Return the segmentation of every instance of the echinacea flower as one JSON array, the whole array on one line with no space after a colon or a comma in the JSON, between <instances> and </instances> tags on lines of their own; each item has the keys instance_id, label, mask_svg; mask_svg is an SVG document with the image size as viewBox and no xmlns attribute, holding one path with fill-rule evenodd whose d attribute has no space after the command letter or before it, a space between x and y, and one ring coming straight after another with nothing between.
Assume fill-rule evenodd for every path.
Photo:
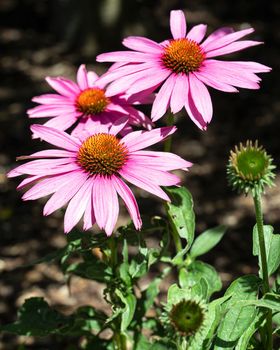
<instances>
[{"instance_id":1,"label":"echinacea flower","mask_svg":"<svg viewBox=\"0 0 280 350\"><path fill-rule=\"evenodd\" d=\"M54 94L46 94L32 98L32 101L41 104L27 111L30 118L51 118L44 125L64 131L75 125L71 135L77 135L85 129L91 130L97 124L106 124L110 126L118 119L124 116L129 118L126 132L132 129L128 125L135 125L150 129L153 122L141 112L130 105L134 103L145 103L146 95L137 94L133 96L127 96L124 89L117 94L107 96L106 88L104 84L98 82L98 75L92 71L87 72L85 65L81 65L78 70L77 75L77 83L62 77L52 78L47 76L46 80L51 87L58 93Z\"/></svg>"},{"instance_id":2,"label":"echinacea flower","mask_svg":"<svg viewBox=\"0 0 280 350\"><path fill-rule=\"evenodd\" d=\"M19 190L27 185L33 185L23 196L23 200L34 200L52 194L44 208L43 215L48 215L68 203L65 214L64 225L65 232L69 232L83 216L85 230L89 229L96 222L99 227L105 230L107 235L111 235L117 221L119 210L118 195L122 198L137 230L141 228L141 218L136 200L126 181L155 195L167 201L170 199L160 186L166 186L177 185L181 178L168 172L175 169L186 169L192 165L175 154L164 152L148 151L143 149L163 140L175 132L176 127L167 127L154 129L150 131L138 131L132 132L120 139L116 136L125 126L126 122L122 121L109 128L103 125L95 127L95 132L86 136L84 132L81 139L69 135L56 129L40 125L31 125L31 130L40 138L60 148L41 151L28 156L18 158L32 160L10 171L8 176L13 177L23 175L29 175L26 179L22 181L18 187Z\"/></svg>"},{"instance_id":3,"label":"echinacea flower","mask_svg":"<svg viewBox=\"0 0 280 350\"><path fill-rule=\"evenodd\" d=\"M239 146L235 146L234 150L231 150L227 170L228 179L231 186L239 192L245 194L252 193L254 197L256 193L263 193L266 186L270 187L274 186L275 170L276 167L273 163L273 159L262 146L259 146L258 141L253 142L249 140L244 144L240 143Z\"/></svg>"},{"instance_id":4,"label":"echinacea flower","mask_svg":"<svg viewBox=\"0 0 280 350\"><path fill-rule=\"evenodd\" d=\"M252 89L259 89L260 78L255 73L271 71L269 67L255 62L233 61L225 61L213 59L215 57L239 51L249 47L261 44L261 42L246 40L238 40L253 32L253 27L235 32L230 28L221 28L215 31L204 40L207 26L203 24L196 25L187 33L185 16L182 10L173 10L170 16L170 27L173 38L159 43L153 41L144 37L128 37L123 40L123 45L134 51L121 51L104 53L97 56L97 62L116 62L109 71L103 75L99 82L106 83L112 82L107 91L109 95L117 93L124 87L128 88L127 93L136 93L149 88L155 90L158 86L160 88L152 108L152 120L155 121L162 117L170 106L172 113L178 113L184 106L189 116L198 127L205 130L210 122L213 114L211 97L206 86L227 92L237 92L236 87Z\"/></svg>"}]
</instances>

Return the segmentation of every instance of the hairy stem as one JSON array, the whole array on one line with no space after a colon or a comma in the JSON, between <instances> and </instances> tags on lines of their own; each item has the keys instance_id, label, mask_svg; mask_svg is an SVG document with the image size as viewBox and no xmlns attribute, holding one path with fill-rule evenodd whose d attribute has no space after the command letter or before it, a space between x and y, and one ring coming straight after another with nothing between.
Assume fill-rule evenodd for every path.
<instances>
[{"instance_id":1,"label":"hairy stem","mask_svg":"<svg viewBox=\"0 0 280 350\"><path fill-rule=\"evenodd\" d=\"M115 320L114 329L114 333L113 337L114 347L115 350L127 350L126 342L126 338L121 332L120 327L121 321L119 317L118 316ZM113 236L112 236L109 241L109 245L111 254L110 255L110 262L113 274L113 276L116 276L117 270L118 259L117 242L117 238ZM114 303L114 295L110 295L111 302Z\"/></svg>"},{"instance_id":2,"label":"hairy stem","mask_svg":"<svg viewBox=\"0 0 280 350\"><path fill-rule=\"evenodd\" d=\"M254 196L255 213L256 217L258 236L260 252L261 264L263 280L263 294L270 292L269 280L267 260L264 235L263 218L261 203L261 198L260 194L257 190ZM266 322L267 333L266 342L266 350L272 350L273 343L272 336L272 312L273 311L269 310L267 315Z\"/></svg>"}]
</instances>

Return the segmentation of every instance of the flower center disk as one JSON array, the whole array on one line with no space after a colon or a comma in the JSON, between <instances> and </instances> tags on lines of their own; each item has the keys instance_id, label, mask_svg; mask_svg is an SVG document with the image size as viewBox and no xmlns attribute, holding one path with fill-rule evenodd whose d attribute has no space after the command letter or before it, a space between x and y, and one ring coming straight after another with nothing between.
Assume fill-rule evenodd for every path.
<instances>
[{"instance_id":1,"label":"flower center disk","mask_svg":"<svg viewBox=\"0 0 280 350\"><path fill-rule=\"evenodd\" d=\"M97 114L99 114L103 112L106 108L110 101L105 95L105 91L103 89L95 88L90 88L81 92L78 96L76 102L76 106L78 111L81 112L86 115Z\"/></svg>"},{"instance_id":2,"label":"flower center disk","mask_svg":"<svg viewBox=\"0 0 280 350\"><path fill-rule=\"evenodd\" d=\"M194 41L186 38L171 40L168 46L164 50L162 57L162 61L165 67L169 69L178 74L183 73L187 74L198 70L202 64L205 58L205 55L200 46Z\"/></svg>"},{"instance_id":3,"label":"flower center disk","mask_svg":"<svg viewBox=\"0 0 280 350\"><path fill-rule=\"evenodd\" d=\"M120 170L125 163L128 157L128 150L124 144L120 143L119 139L115 136L110 134L100 133L91 136L85 140L78 151L77 160L80 166L85 170L92 175L98 174L108 176L115 174Z\"/></svg>"},{"instance_id":4,"label":"flower center disk","mask_svg":"<svg viewBox=\"0 0 280 350\"><path fill-rule=\"evenodd\" d=\"M199 302L192 300L183 300L177 304L174 304L169 316L171 322L177 331L184 335L190 335L195 333L202 326L204 319L205 315L205 311L203 307Z\"/></svg>"}]
</instances>

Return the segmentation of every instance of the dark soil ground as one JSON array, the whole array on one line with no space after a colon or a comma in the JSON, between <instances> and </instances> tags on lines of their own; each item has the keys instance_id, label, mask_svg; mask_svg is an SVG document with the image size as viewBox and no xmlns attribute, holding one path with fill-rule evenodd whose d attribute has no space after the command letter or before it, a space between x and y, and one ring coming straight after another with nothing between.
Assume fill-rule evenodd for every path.
<instances>
[{"instance_id":1,"label":"dark soil ground","mask_svg":"<svg viewBox=\"0 0 280 350\"><path fill-rule=\"evenodd\" d=\"M44 81L45 76L67 76L73 79L78 66L85 62L88 67L102 74L107 66L95 63L95 55L102 52L121 49L121 39L128 35L142 35L160 41L169 36L168 18L170 9L182 8L186 11L189 27L199 23L208 23L208 33L221 26L232 26L237 30L249 25L257 29L251 37L266 44L231 55L233 60L252 60L271 66L274 70L269 74L264 74L261 89L257 91L243 90L238 94L228 94L211 90L214 107L214 117L207 132L201 132L183 112L176 120L178 131L173 144L173 150L181 156L193 162L194 166L184 178L184 183L190 190L194 198L198 233L217 224L224 224L229 227L227 235L215 250L204 256L204 260L214 265L221 275L225 288L235 277L249 273L257 273L256 262L251 253L251 234L254 221L252 199L235 194L228 188L225 169L230 149L241 141L258 139L273 157L279 170L280 162L279 142L280 120L279 83L280 30L279 26L280 4L277 0L266 2L237 0L233 1L217 0L213 1L199 0L191 1L168 0L70 1L0 0L0 58L1 76L0 83L1 121L0 138L1 142L0 155L0 223L1 227L0 266L0 323L7 323L15 319L18 307L30 296L44 296L53 305L68 313L79 305L90 304L103 307L101 294L103 286L77 278L72 279L69 290L59 269L55 264L22 268L20 267L65 245L65 237L62 230L63 214L60 210L48 218L41 215L44 201L22 202L20 193L16 191L17 181L6 180L6 172L15 166L16 156L30 153L41 147L40 142L31 140L29 128L31 121L27 118L26 110L32 106L31 97L51 90ZM18 343L26 344L26 349L66 349L67 344L54 339L13 338L0 334L0 349L18 349ZM265 222L275 226L275 232L280 230L280 182L279 175L276 182L278 187L268 190L264 199ZM142 213L162 214L161 203L140 191L139 198ZM123 224L128 219L124 210L119 223ZM167 289L167 284L162 286L163 291Z\"/></svg>"}]
</instances>

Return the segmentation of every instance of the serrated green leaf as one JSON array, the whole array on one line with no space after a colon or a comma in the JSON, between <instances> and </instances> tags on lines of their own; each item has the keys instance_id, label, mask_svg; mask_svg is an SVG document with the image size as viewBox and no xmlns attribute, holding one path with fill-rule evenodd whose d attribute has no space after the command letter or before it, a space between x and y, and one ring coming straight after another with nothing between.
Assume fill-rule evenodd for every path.
<instances>
[{"instance_id":1,"label":"serrated green leaf","mask_svg":"<svg viewBox=\"0 0 280 350\"><path fill-rule=\"evenodd\" d=\"M192 350L198 350L202 349L205 350L209 350L212 346L214 337L220 321L224 315L223 304L227 302L230 298L230 295L213 300L208 306L208 311L206 321L199 338L193 345Z\"/></svg>"},{"instance_id":2,"label":"serrated green leaf","mask_svg":"<svg viewBox=\"0 0 280 350\"><path fill-rule=\"evenodd\" d=\"M51 334L57 334L61 333L66 326L69 326L73 321L51 308L49 306L46 301L42 298L32 297L34 298L27 299L21 307L18 312L18 320L11 324L5 325L0 327L0 330L5 331L19 335L32 336L45 336Z\"/></svg>"},{"instance_id":3,"label":"serrated green leaf","mask_svg":"<svg viewBox=\"0 0 280 350\"><path fill-rule=\"evenodd\" d=\"M257 311L254 306L246 306L240 305L240 300L249 300L256 299L262 281L256 275L248 275L239 278L233 282L227 290L224 296L231 295L231 297L226 304L227 313L221 322L218 329L214 350L218 350L227 349L227 350L234 349L239 339L250 325L256 317Z\"/></svg>"},{"instance_id":4,"label":"serrated green leaf","mask_svg":"<svg viewBox=\"0 0 280 350\"><path fill-rule=\"evenodd\" d=\"M98 333L102 328L106 321L107 315L101 311L97 311L91 306L82 306L75 311L71 316L74 322L62 330L63 335L80 336L83 334L90 335L94 333Z\"/></svg>"},{"instance_id":5,"label":"serrated green leaf","mask_svg":"<svg viewBox=\"0 0 280 350\"><path fill-rule=\"evenodd\" d=\"M226 226L221 225L208 230L207 230L198 236L193 243L190 252L191 257L195 258L204 254L211 250L211 249L219 243L226 231Z\"/></svg>"},{"instance_id":6,"label":"serrated green leaf","mask_svg":"<svg viewBox=\"0 0 280 350\"><path fill-rule=\"evenodd\" d=\"M101 261L95 258L89 261L78 263L72 264L68 266L67 267L64 272L70 274L74 274L79 276L85 278L93 280L100 282L105 282L109 281L112 277L112 269Z\"/></svg>"},{"instance_id":7,"label":"serrated green leaf","mask_svg":"<svg viewBox=\"0 0 280 350\"><path fill-rule=\"evenodd\" d=\"M121 291L117 289L116 288L115 294L120 298L124 305L124 307L121 314L121 332L125 332L132 320L135 312L136 306L137 301L135 296L133 294L123 295Z\"/></svg>"},{"instance_id":8,"label":"serrated green leaf","mask_svg":"<svg viewBox=\"0 0 280 350\"><path fill-rule=\"evenodd\" d=\"M268 273L270 275L274 273L278 268L280 264L280 234L275 234L273 233L274 229L272 226L268 225L264 225L264 234L266 253L267 257ZM258 225L255 225L253 231L253 253L255 256L259 255L260 277L262 277L261 262L260 258L259 245L257 226Z\"/></svg>"},{"instance_id":9,"label":"serrated green leaf","mask_svg":"<svg viewBox=\"0 0 280 350\"><path fill-rule=\"evenodd\" d=\"M247 350L250 340L252 337L256 332L258 330L262 323L265 318L265 313L264 313L261 311L257 312L255 318L253 321L245 331L238 341L237 346L236 344L235 350Z\"/></svg>"},{"instance_id":10,"label":"serrated green leaf","mask_svg":"<svg viewBox=\"0 0 280 350\"><path fill-rule=\"evenodd\" d=\"M215 292L219 291L222 287L222 283L220 278L218 274L214 268L210 265L201 261L197 260L192 262L186 269L181 269L179 276L180 285L183 287L192 286L198 282L202 278L206 279L208 286L208 299Z\"/></svg>"},{"instance_id":11,"label":"serrated green leaf","mask_svg":"<svg viewBox=\"0 0 280 350\"><path fill-rule=\"evenodd\" d=\"M244 300L240 299L239 301L235 301L237 302L235 303L240 305L240 307L244 307L249 305L253 305L259 307L270 309L273 311L278 312L280 312L280 295L278 295L271 293L266 293L263 298L258 300Z\"/></svg>"},{"instance_id":12,"label":"serrated green leaf","mask_svg":"<svg viewBox=\"0 0 280 350\"><path fill-rule=\"evenodd\" d=\"M169 187L165 189L171 200L171 203L167 203L167 211L173 230L175 230L180 237L187 240L187 244L186 248L189 249L192 243L194 238L195 222L195 215L193 209L193 200L191 195L189 191L184 187Z\"/></svg>"},{"instance_id":13,"label":"serrated green leaf","mask_svg":"<svg viewBox=\"0 0 280 350\"><path fill-rule=\"evenodd\" d=\"M180 287L184 289L188 288L192 291L191 292L192 295L196 295L200 297L205 300L208 300L209 292L209 286L207 280L202 276L200 274L190 273L185 268L181 268L179 274L179 283Z\"/></svg>"},{"instance_id":14,"label":"serrated green leaf","mask_svg":"<svg viewBox=\"0 0 280 350\"><path fill-rule=\"evenodd\" d=\"M174 284L169 287L167 295L167 300L168 304L176 304L182 300L183 299L188 299L192 297L191 290L190 288L183 288L185 289L180 288L177 284Z\"/></svg>"}]
</instances>

